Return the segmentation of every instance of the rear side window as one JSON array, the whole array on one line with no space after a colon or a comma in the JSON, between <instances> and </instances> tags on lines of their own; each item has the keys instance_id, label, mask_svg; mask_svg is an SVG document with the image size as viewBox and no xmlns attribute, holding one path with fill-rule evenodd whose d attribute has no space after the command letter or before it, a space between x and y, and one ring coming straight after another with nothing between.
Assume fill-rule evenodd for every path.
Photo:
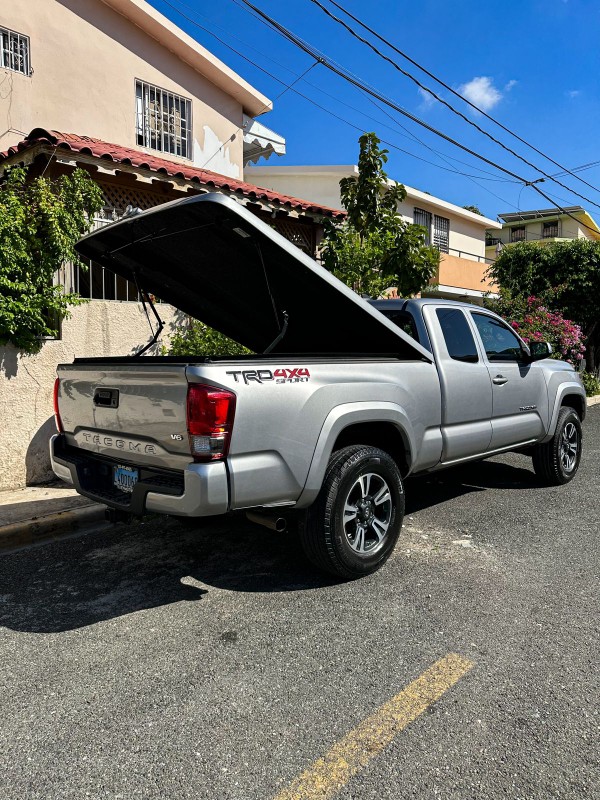
<instances>
[{"instance_id":1,"label":"rear side window","mask_svg":"<svg viewBox=\"0 0 600 800\"><path fill-rule=\"evenodd\" d=\"M380 308L378 310L382 313L392 322L419 343L419 338L417 328L413 316L409 312L400 310L384 310Z\"/></svg>"},{"instance_id":2,"label":"rear side window","mask_svg":"<svg viewBox=\"0 0 600 800\"><path fill-rule=\"evenodd\" d=\"M449 354L452 359L469 363L477 363L479 359L474 338L467 320L463 312L458 309L449 309L439 308L436 312Z\"/></svg>"},{"instance_id":3,"label":"rear side window","mask_svg":"<svg viewBox=\"0 0 600 800\"><path fill-rule=\"evenodd\" d=\"M473 313L473 317L482 341L487 356L490 361L513 361L523 359L523 350L520 341L514 333L498 320L483 314Z\"/></svg>"}]
</instances>

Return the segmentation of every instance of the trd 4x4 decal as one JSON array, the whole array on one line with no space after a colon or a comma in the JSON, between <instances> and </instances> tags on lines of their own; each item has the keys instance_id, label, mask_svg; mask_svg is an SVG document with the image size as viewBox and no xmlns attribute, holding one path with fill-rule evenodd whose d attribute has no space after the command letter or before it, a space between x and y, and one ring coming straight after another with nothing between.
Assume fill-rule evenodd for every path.
<instances>
[{"instance_id":1,"label":"trd 4x4 decal","mask_svg":"<svg viewBox=\"0 0 600 800\"><path fill-rule=\"evenodd\" d=\"M242 370L228 371L226 374L233 376L236 383L242 381L246 384L253 382L261 384L265 382L272 381L276 383L294 383L307 382L310 378L310 371L306 368L277 368L273 371L267 369L251 370Z\"/></svg>"}]
</instances>

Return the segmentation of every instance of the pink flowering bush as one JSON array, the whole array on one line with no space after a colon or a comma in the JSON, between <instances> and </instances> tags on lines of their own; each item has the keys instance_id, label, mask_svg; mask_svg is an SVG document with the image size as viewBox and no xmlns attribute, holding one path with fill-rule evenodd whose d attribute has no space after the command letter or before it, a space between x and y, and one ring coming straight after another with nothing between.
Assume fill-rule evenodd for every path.
<instances>
[{"instance_id":1,"label":"pink flowering bush","mask_svg":"<svg viewBox=\"0 0 600 800\"><path fill-rule=\"evenodd\" d=\"M554 358L567 361L578 367L585 354L584 338L580 326L562 316L559 312L550 310L547 305L549 298L532 296L526 297L513 297L501 290L500 297L495 300L488 301L488 306L507 321L526 343L537 341L546 341L552 345Z\"/></svg>"}]
</instances>

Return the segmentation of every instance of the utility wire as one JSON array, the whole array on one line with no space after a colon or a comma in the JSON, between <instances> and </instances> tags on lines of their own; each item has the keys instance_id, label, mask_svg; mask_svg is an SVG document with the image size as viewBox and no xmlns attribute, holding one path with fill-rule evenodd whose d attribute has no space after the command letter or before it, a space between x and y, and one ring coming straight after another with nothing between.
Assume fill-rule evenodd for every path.
<instances>
[{"instance_id":1,"label":"utility wire","mask_svg":"<svg viewBox=\"0 0 600 800\"><path fill-rule=\"evenodd\" d=\"M329 59L310 45L306 43L282 25L263 12L247 0L233 0L237 5L241 3L251 9L266 23L312 58L319 60L322 65L357 88L395 110L441 138L500 171L525 184L532 183L524 178L508 169L497 164L493 161L457 141L448 135L440 131L401 107L383 95L360 80L354 77L345 70L337 66Z\"/></svg>"},{"instance_id":2,"label":"utility wire","mask_svg":"<svg viewBox=\"0 0 600 800\"><path fill-rule=\"evenodd\" d=\"M593 168L600 165L600 160L592 162L576 167L572 168L568 174L571 174ZM554 177L560 177L567 174L565 171L560 173L555 173Z\"/></svg>"},{"instance_id":3,"label":"utility wire","mask_svg":"<svg viewBox=\"0 0 600 800\"><path fill-rule=\"evenodd\" d=\"M320 104L312 98L293 87L299 81L295 80L290 85L270 72L259 64L221 38L211 30L185 14L182 10L166 0L162 0L164 3L193 25L213 37L224 46L272 79L316 107L339 121L360 132L364 132L364 128L335 113L330 109ZM493 192L485 186L478 183L478 180L521 183L521 181L499 178L487 178L480 175L472 175L456 169L451 166L444 167L403 148L385 139L381 139L382 143L395 150L436 168L465 177L475 182L484 190L511 208L513 204ZM305 81L306 84L355 112L392 130L390 126L370 116L364 112L335 97L309 81ZM256 52L281 67L292 73L298 79L302 77L289 68L257 50L252 48ZM488 171L448 155L447 158L491 175ZM446 157L438 151L425 144L423 145L445 161ZM237 37L233 36L237 41L246 46L245 42ZM413 133L406 138L416 139ZM185 8L195 11L188 6L181 4Z\"/></svg>"},{"instance_id":4,"label":"utility wire","mask_svg":"<svg viewBox=\"0 0 600 800\"><path fill-rule=\"evenodd\" d=\"M550 198L536 185L537 181L530 181L476 152L402 108L398 105L333 63L323 54L309 44L304 42L289 30L247 0L232 0L238 5L242 4L252 10L263 22L328 69L361 90L440 137L473 156L524 184L533 187L542 197L551 202ZM596 234L594 229L579 220L576 221ZM564 213L576 220L567 210L559 209Z\"/></svg>"},{"instance_id":5,"label":"utility wire","mask_svg":"<svg viewBox=\"0 0 600 800\"><path fill-rule=\"evenodd\" d=\"M460 118L513 156L541 174L582 199L600 208L600 205L566 185L524 157L495 137L464 114L431 89L422 83L410 73L402 68L392 59L385 54L369 41L358 33L349 25L330 11L318 0L309 0L317 6L330 18L339 24L355 38L366 45L375 53L418 86L421 90L426 92ZM564 170L564 167L551 159L548 159ZM596 192L600 190L588 183ZM575 175L580 181L584 180ZM462 96L457 95L467 102Z\"/></svg>"},{"instance_id":6,"label":"utility wire","mask_svg":"<svg viewBox=\"0 0 600 800\"><path fill-rule=\"evenodd\" d=\"M544 173L545 177L554 179L565 174L571 175L595 191L600 192L598 188L575 174L576 170L570 170L539 149L523 138L455 90L445 82L420 64L346 9L335 0L329 0L330 3L402 57L408 61L448 91L506 132L556 166L564 172L551 176ZM379 52L372 44L361 37L341 20L334 15L317 0L309 0L317 5L329 16L344 26L355 36L363 41L376 52ZM449 104L442 100L429 88L420 84L413 76L405 72L384 54L378 53L384 58L419 85L423 89L450 108ZM481 129L480 130L495 141L491 135ZM498 142L502 147L506 147L502 143ZM465 120L474 125L471 120ZM582 199L588 199L581 195ZM461 113L452 109L456 113Z\"/></svg>"}]
</instances>

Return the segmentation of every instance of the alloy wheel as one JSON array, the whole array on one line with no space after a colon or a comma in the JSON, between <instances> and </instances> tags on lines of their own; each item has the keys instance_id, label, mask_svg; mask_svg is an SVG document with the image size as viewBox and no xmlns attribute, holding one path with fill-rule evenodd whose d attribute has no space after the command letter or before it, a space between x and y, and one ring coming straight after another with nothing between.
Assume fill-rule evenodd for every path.
<instances>
[{"instance_id":1,"label":"alloy wheel","mask_svg":"<svg viewBox=\"0 0 600 800\"><path fill-rule=\"evenodd\" d=\"M380 549L385 541L392 517L393 508L392 497L389 486L382 476L376 473L367 473L360 476L352 485L344 503L343 522L344 533L351 548L360 555L370 555Z\"/></svg>"},{"instance_id":2,"label":"alloy wheel","mask_svg":"<svg viewBox=\"0 0 600 800\"><path fill-rule=\"evenodd\" d=\"M576 427L571 421L564 426L560 441L559 455L561 464L566 473L572 472L576 465L577 461L579 446L579 435Z\"/></svg>"}]
</instances>

